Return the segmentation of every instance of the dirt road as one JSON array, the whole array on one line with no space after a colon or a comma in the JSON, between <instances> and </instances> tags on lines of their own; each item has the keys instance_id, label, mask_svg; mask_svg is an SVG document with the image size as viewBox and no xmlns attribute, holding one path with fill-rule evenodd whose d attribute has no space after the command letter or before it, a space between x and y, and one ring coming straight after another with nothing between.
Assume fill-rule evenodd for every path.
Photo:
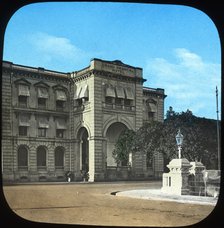
<instances>
[{"instance_id":1,"label":"dirt road","mask_svg":"<svg viewBox=\"0 0 224 228\"><path fill-rule=\"evenodd\" d=\"M20 216L29 220L36 221L54 223L80 224L97 225L132 226L182 226L196 223L205 218L213 210L214 206L204 205L198 205L178 203L172 202L136 199L111 195L111 192L134 189L157 188L161 187L161 182L117 182L115 183L81 183L47 184L24 185L8 186L4 186L4 193L11 208Z\"/></svg>"}]
</instances>

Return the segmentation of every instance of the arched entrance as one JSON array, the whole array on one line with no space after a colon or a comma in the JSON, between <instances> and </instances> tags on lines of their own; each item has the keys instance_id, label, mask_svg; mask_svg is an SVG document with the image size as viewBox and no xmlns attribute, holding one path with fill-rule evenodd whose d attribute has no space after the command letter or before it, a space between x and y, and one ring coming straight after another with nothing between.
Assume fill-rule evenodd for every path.
<instances>
[{"instance_id":1,"label":"arched entrance","mask_svg":"<svg viewBox=\"0 0 224 228\"><path fill-rule=\"evenodd\" d=\"M116 167L117 165L112 155L112 153L115 147L115 145L120 135L124 130L128 129L126 125L122 123L118 122L116 122L112 124L108 127L106 134L107 144L106 151L107 149L107 161L106 159L107 166L111 166Z\"/></svg>"},{"instance_id":2,"label":"arched entrance","mask_svg":"<svg viewBox=\"0 0 224 228\"><path fill-rule=\"evenodd\" d=\"M81 127L78 133L78 138L80 141L80 170L84 172L88 172L89 170L89 137L88 132L85 127Z\"/></svg>"}]
</instances>

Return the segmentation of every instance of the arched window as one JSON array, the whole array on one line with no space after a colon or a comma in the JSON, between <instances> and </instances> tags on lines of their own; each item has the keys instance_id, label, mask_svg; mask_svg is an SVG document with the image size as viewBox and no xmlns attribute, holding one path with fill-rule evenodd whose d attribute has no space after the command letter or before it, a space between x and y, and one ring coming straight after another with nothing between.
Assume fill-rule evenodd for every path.
<instances>
[{"instance_id":1,"label":"arched window","mask_svg":"<svg viewBox=\"0 0 224 228\"><path fill-rule=\"evenodd\" d=\"M28 151L26 147L24 146L20 146L18 150L18 169L21 170L27 170L28 168Z\"/></svg>"},{"instance_id":2,"label":"arched window","mask_svg":"<svg viewBox=\"0 0 224 228\"><path fill-rule=\"evenodd\" d=\"M46 150L43 146L39 146L37 149L37 168L40 169L45 169L46 167Z\"/></svg>"},{"instance_id":3,"label":"arched window","mask_svg":"<svg viewBox=\"0 0 224 228\"><path fill-rule=\"evenodd\" d=\"M55 150L55 169L64 169L64 149L61 147L57 147Z\"/></svg>"}]
</instances>

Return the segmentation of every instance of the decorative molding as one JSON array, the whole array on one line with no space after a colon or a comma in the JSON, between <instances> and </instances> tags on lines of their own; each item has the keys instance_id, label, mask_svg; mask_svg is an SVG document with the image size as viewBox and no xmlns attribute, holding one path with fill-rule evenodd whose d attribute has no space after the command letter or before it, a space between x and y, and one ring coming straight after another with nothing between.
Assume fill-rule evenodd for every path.
<instances>
[{"instance_id":1,"label":"decorative molding","mask_svg":"<svg viewBox=\"0 0 224 228\"><path fill-rule=\"evenodd\" d=\"M55 90L62 90L66 92L68 92L68 89L66 87L59 84L52 86L52 89Z\"/></svg>"},{"instance_id":2,"label":"decorative molding","mask_svg":"<svg viewBox=\"0 0 224 228\"><path fill-rule=\"evenodd\" d=\"M46 83L43 81L39 81L39 82L32 84L36 87L40 87L49 88L50 86Z\"/></svg>"},{"instance_id":3,"label":"decorative molding","mask_svg":"<svg viewBox=\"0 0 224 228\"><path fill-rule=\"evenodd\" d=\"M116 115L116 116L110 118L106 121L105 122L103 125L102 130L102 136L105 137L106 137L106 134L109 127L114 123L120 123L124 124L127 128L132 130L136 129L134 127L134 123L129 120L130 119L123 117L125 116L120 116Z\"/></svg>"},{"instance_id":4,"label":"decorative molding","mask_svg":"<svg viewBox=\"0 0 224 228\"><path fill-rule=\"evenodd\" d=\"M21 78L14 81L15 84L23 84L29 86L32 84L27 80L25 78Z\"/></svg>"}]
</instances>

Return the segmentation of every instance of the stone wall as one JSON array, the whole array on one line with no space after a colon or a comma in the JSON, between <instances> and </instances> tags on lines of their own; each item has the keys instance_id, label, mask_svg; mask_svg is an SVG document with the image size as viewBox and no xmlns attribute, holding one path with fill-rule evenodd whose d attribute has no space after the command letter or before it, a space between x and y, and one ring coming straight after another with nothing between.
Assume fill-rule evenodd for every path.
<instances>
[{"instance_id":1,"label":"stone wall","mask_svg":"<svg viewBox=\"0 0 224 228\"><path fill-rule=\"evenodd\" d=\"M10 71L5 69L3 70L2 81L2 124L1 122L2 130L2 161L3 179L12 179L13 177L13 164L12 153L13 149L12 134L12 112L11 105L12 96L11 89L12 75ZM7 67L10 67L10 64L6 63Z\"/></svg>"}]
</instances>

